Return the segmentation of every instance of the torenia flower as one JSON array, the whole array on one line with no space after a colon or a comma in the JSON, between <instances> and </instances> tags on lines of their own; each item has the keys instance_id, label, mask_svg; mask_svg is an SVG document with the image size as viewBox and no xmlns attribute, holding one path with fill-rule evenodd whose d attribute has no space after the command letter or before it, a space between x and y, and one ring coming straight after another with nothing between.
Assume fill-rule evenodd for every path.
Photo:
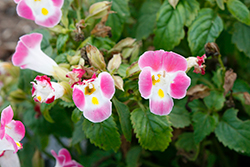
<instances>
[{"instance_id":1,"label":"torenia flower","mask_svg":"<svg viewBox=\"0 0 250 167\"><path fill-rule=\"evenodd\" d=\"M12 151L3 151L2 154L0 152L0 166L3 167L20 167L20 163L17 153L13 153Z\"/></svg>"},{"instance_id":2,"label":"torenia flower","mask_svg":"<svg viewBox=\"0 0 250 167\"><path fill-rule=\"evenodd\" d=\"M143 54L139 59L138 63L141 70L142 70L139 76L139 90L143 98L149 99L150 107L151 112L157 115L168 115L171 111L174 104L172 98L179 99L183 98L186 94L186 91L191 81L189 77L187 76L185 72L187 68L187 62L185 58L173 52L166 52L162 50L157 51L148 51Z\"/></svg>"},{"instance_id":3,"label":"torenia flower","mask_svg":"<svg viewBox=\"0 0 250 167\"><path fill-rule=\"evenodd\" d=\"M21 17L23 17L27 19L34 20L36 24L46 27L53 27L58 24L60 20L62 15L61 8L63 4L63 0L14 0L17 4L17 14Z\"/></svg>"},{"instance_id":4,"label":"torenia flower","mask_svg":"<svg viewBox=\"0 0 250 167\"><path fill-rule=\"evenodd\" d=\"M3 151L8 150L13 150L15 154L19 149L23 148L22 147L22 145L20 142L24 136L25 134L25 128L22 122L18 121L12 120L13 116L13 111L10 105L2 111L1 116L0 138L0 153L3 153Z\"/></svg>"},{"instance_id":5,"label":"torenia flower","mask_svg":"<svg viewBox=\"0 0 250 167\"><path fill-rule=\"evenodd\" d=\"M114 81L112 77L109 73L105 72L103 72L99 74L98 78L96 78L95 73L92 78L88 80L84 80L81 84L82 85L75 85L73 89L73 100L76 105L83 113L84 117L91 121L95 123L104 121L105 120L111 115L112 111L112 104L109 100L113 97L115 90Z\"/></svg>"},{"instance_id":6,"label":"torenia flower","mask_svg":"<svg viewBox=\"0 0 250 167\"><path fill-rule=\"evenodd\" d=\"M20 38L16 47L16 51L12 57L12 63L16 66L18 66L23 69L30 69L46 75L53 76L58 79L64 80L68 80L66 77L66 71L58 66L56 62L42 51L40 46L42 41L43 35L39 33L34 33L26 35L25 35L21 37Z\"/></svg>"},{"instance_id":7,"label":"torenia flower","mask_svg":"<svg viewBox=\"0 0 250 167\"><path fill-rule=\"evenodd\" d=\"M200 56L195 57L191 57L187 58L188 65L187 70L188 71L193 67L194 67L194 71L193 72L197 73L201 73L203 76L205 73L205 67L207 66L202 64L205 63L205 59L207 58L205 54L203 56L199 57Z\"/></svg>"},{"instance_id":8,"label":"torenia flower","mask_svg":"<svg viewBox=\"0 0 250 167\"><path fill-rule=\"evenodd\" d=\"M44 102L48 104L53 102L54 100L59 98L63 96L65 92L64 88L59 83L53 82L50 81L50 77L49 79L46 75L42 76L37 76L35 79L36 82L31 82L33 85L32 92L32 96L34 96L34 100L38 102L43 103Z\"/></svg>"},{"instance_id":9,"label":"torenia flower","mask_svg":"<svg viewBox=\"0 0 250 167\"><path fill-rule=\"evenodd\" d=\"M59 151L58 156L54 150L51 150L52 155L56 158L56 163L55 167L84 167L75 161L71 159L71 156L67 149L63 148Z\"/></svg>"}]
</instances>

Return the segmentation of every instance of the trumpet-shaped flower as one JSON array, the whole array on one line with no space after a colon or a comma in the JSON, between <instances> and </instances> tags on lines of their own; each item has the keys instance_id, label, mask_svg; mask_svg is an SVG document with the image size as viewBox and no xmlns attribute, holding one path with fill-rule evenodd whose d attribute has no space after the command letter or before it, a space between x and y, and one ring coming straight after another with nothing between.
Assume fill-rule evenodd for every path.
<instances>
[{"instance_id":1,"label":"trumpet-shaped flower","mask_svg":"<svg viewBox=\"0 0 250 167\"><path fill-rule=\"evenodd\" d=\"M61 148L63 149L59 150L58 156L54 150L51 150L52 155L56 158L56 163L55 167L84 167L78 163L74 160L71 159L71 156L67 149Z\"/></svg>"},{"instance_id":2,"label":"trumpet-shaped flower","mask_svg":"<svg viewBox=\"0 0 250 167\"><path fill-rule=\"evenodd\" d=\"M53 27L58 24L60 20L62 15L61 8L63 4L64 0L14 0L17 4L17 9L16 7L17 13L18 15L27 19L34 20L36 24L46 27Z\"/></svg>"},{"instance_id":3,"label":"trumpet-shaped flower","mask_svg":"<svg viewBox=\"0 0 250 167\"><path fill-rule=\"evenodd\" d=\"M111 115L112 111L112 104L109 100L113 97L115 90L114 81L110 74L106 72L103 72L99 74L98 78L96 78L95 73L92 78L88 80L84 80L81 84L82 85L75 85L73 89L73 100L76 105L83 113L84 117L91 121L95 123L104 121L105 120Z\"/></svg>"},{"instance_id":4,"label":"trumpet-shaped flower","mask_svg":"<svg viewBox=\"0 0 250 167\"><path fill-rule=\"evenodd\" d=\"M42 76L37 76L35 79L36 82L31 82L33 85L32 92L32 96L34 96L34 100L38 102L43 103L43 102L48 103L48 104L53 102L54 100L59 98L63 96L65 91L63 87L59 83L53 82L50 81L50 77L49 79L46 75Z\"/></svg>"},{"instance_id":5,"label":"trumpet-shaped flower","mask_svg":"<svg viewBox=\"0 0 250 167\"><path fill-rule=\"evenodd\" d=\"M13 153L12 151L3 151L2 154L0 152L0 166L3 167L20 167L20 163L17 153Z\"/></svg>"},{"instance_id":6,"label":"trumpet-shaped flower","mask_svg":"<svg viewBox=\"0 0 250 167\"><path fill-rule=\"evenodd\" d=\"M38 33L34 33L26 35L25 35L21 37L16 47L16 51L12 57L12 61L15 66L18 66L22 68L22 69L26 69L27 68L50 76L54 75L54 67L58 66L56 62L48 56L42 51L40 46L43 36L42 34Z\"/></svg>"},{"instance_id":7,"label":"trumpet-shaped flower","mask_svg":"<svg viewBox=\"0 0 250 167\"><path fill-rule=\"evenodd\" d=\"M18 121L12 120L13 116L13 111L10 105L2 111L1 116L0 138L0 150L1 154L3 151L9 150L13 150L16 154L17 150L22 148L22 144L20 142L24 136L25 134L25 128L22 122Z\"/></svg>"},{"instance_id":8,"label":"trumpet-shaped flower","mask_svg":"<svg viewBox=\"0 0 250 167\"><path fill-rule=\"evenodd\" d=\"M185 72L187 68L187 62L185 58L173 52L166 52L162 50L157 51L148 51L143 54L139 59L138 63L141 70L142 70L139 76L139 90L143 98L149 99L150 107L151 112L157 115L168 115L171 111L174 104L172 98L179 99L183 98L186 94L186 91L191 81L189 77L187 76Z\"/></svg>"}]
</instances>

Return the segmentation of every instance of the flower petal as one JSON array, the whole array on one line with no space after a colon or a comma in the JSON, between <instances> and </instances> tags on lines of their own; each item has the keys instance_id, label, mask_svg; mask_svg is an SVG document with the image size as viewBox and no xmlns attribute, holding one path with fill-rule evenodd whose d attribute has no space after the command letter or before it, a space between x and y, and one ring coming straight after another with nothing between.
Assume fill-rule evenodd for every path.
<instances>
[{"instance_id":1,"label":"flower petal","mask_svg":"<svg viewBox=\"0 0 250 167\"><path fill-rule=\"evenodd\" d=\"M105 120L110 117L110 116L112 112L112 104L109 100L108 98L102 98L104 99L99 99L99 102L102 104L96 105L89 105L86 107L84 109L83 113L84 117L91 121L91 122L96 123L101 122Z\"/></svg>"},{"instance_id":2,"label":"flower petal","mask_svg":"<svg viewBox=\"0 0 250 167\"><path fill-rule=\"evenodd\" d=\"M3 156L1 157L0 158L0 166L3 167L20 167L20 163L17 153L13 153L13 151L5 151Z\"/></svg>"},{"instance_id":3,"label":"flower petal","mask_svg":"<svg viewBox=\"0 0 250 167\"><path fill-rule=\"evenodd\" d=\"M173 83L170 84L170 94L173 98L180 99L184 97L185 97L187 88L188 88L191 82L191 79L187 76L185 72L181 71L179 72L178 72L175 78L174 77Z\"/></svg>"},{"instance_id":4,"label":"flower petal","mask_svg":"<svg viewBox=\"0 0 250 167\"><path fill-rule=\"evenodd\" d=\"M28 6L24 0L16 0L16 2L19 1L19 2L16 9L17 10L17 14L21 17L32 20L35 20L35 16L33 14L32 9Z\"/></svg>"},{"instance_id":5,"label":"flower petal","mask_svg":"<svg viewBox=\"0 0 250 167\"><path fill-rule=\"evenodd\" d=\"M165 51L161 50L157 50L159 51L149 51L145 52L142 56L141 55L138 62L140 69L144 69L143 68L148 66L151 67L154 72L157 72L161 70L162 68L163 60L163 56L165 53Z\"/></svg>"},{"instance_id":6,"label":"flower petal","mask_svg":"<svg viewBox=\"0 0 250 167\"><path fill-rule=\"evenodd\" d=\"M115 90L114 81L112 77L109 73L105 72L103 72L99 74L98 78L101 78L99 79L100 81L100 87L103 94L106 98L111 99L113 96L115 92Z\"/></svg>"},{"instance_id":7,"label":"flower petal","mask_svg":"<svg viewBox=\"0 0 250 167\"><path fill-rule=\"evenodd\" d=\"M13 111L10 105L4 109L1 114L1 126L4 126L12 121L13 117Z\"/></svg>"},{"instance_id":8,"label":"flower petal","mask_svg":"<svg viewBox=\"0 0 250 167\"><path fill-rule=\"evenodd\" d=\"M11 122L6 125L6 134L7 134L16 141L21 141L23 138L25 134L25 128L22 122L13 120Z\"/></svg>"},{"instance_id":9,"label":"flower petal","mask_svg":"<svg viewBox=\"0 0 250 167\"><path fill-rule=\"evenodd\" d=\"M62 14L61 10L58 8L56 8L53 14L45 19L39 19L38 16L35 20L35 22L39 25L46 27L53 27L59 23L61 18Z\"/></svg>"},{"instance_id":10,"label":"flower petal","mask_svg":"<svg viewBox=\"0 0 250 167\"><path fill-rule=\"evenodd\" d=\"M64 157L62 156L57 156L56 152L53 150L51 150L52 155L55 157L56 161L56 165L54 166L62 166L64 161Z\"/></svg>"},{"instance_id":11,"label":"flower petal","mask_svg":"<svg viewBox=\"0 0 250 167\"><path fill-rule=\"evenodd\" d=\"M161 98L158 96L158 92L156 91L154 91L153 96L149 99L150 107L150 111L155 114L158 115L168 115L171 111L173 107L174 103L173 104L173 99L166 93L164 91L164 96L165 97Z\"/></svg>"},{"instance_id":12,"label":"flower petal","mask_svg":"<svg viewBox=\"0 0 250 167\"><path fill-rule=\"evenodd\" d=\"M13 146L15 154L18 150L18 147L16 143L13 139L13 137L12 139L9 135L5 134L5 137L9 144L11 144Z\"/></svg>"},{"instance_id":13,"label":"flower petal","mask_svg":"<svg viewBox=\"0 0 250 167\"><path fill-rule=\"evenodd\" d=\"M163 67L165 71L170 73L171 72L182 71L186 71L187 67L187 63L186 59L182 56L176 53L172 52L165 52L167 53L165 57L164 55L163 62Z\"/></svg>"},{"instance_id":14,"label":"flower petal","mask_svg":"<svg viewBox=\"0 0 250 167\"><path fill-rule=\"evenodd\" d=\"M61 8L63 5L64 0L52 0L53 3L55 7Z\"/></svg>"},{"instance_id":15,"label":"flower petal","mask_svg":"<svg viewBox=\"0 0 250 167\"><path fill-rule=\"evenodd\" d=\"M151 94L152 86L152 81L151 70L153 70L149 67L144 67L146 68L143 68L139 76L139 83L138 81L139 86L139 90L141 94L142 97L146 99L148 99Z\"/></svg>"},{"instance_id":16,"label":"flower petal","mask_svg":"<svg viewBox=\"0 0 250 167\"><path fill-rule=\"evenodd\" d=\"M85 97L84 93L80 87L81 86L75 85L73 89L73 93L72 97L73 95L73 100L75 104L78 108L79 110L83 111L85 104Z\"/></svg>"},{"instance_id":17,"label":"flower petal","mask_svg":"<svg viewBox=\"0 0 250 167\"><path fill-rule=\"evenodd\" d=\"M21 37L17 45L16 50L13 56L12 57L12 61L15 66L18 66L22 68L27 68L44 74L49 75L53 75L54 73L54 66L58 66L55 61L48 56L43 52L42 51L40 47L42 34L36 33L32 33L34 34L25 35Z\"/></svg>"},{"instance_id":18,"label":"flower petal","mask_svg":"<svg viewBox=\"0 0 250 167\"><path fill-rule=\"evenodd\" d=\"M64 148L63 148L59 151L58 156L63 156L64 158L64 163L72 161L71 160L71 156L68 150Z\"/></svg>"}]
</instances>

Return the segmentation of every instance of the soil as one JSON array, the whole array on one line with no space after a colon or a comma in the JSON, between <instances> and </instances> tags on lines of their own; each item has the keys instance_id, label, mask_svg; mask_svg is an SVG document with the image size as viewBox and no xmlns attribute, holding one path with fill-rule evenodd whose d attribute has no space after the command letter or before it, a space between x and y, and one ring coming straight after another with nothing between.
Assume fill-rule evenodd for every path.
<instances>
[{"instance_id":1,"label":"soil","mask_svg":"<svg viewBox=\"0 0 250 167\"><path fill-rule=\"evenodd\" d=\"M28 33L30 33L33 29L41 27L40 26L36 25L34 21L25 19L18 16L16 12L16 6L17 6L14 0L0 0L0 60L6 61L10 60L10 58L15 51L15 48L20 36L21 36Z\"/></svg>"}]
</instances>

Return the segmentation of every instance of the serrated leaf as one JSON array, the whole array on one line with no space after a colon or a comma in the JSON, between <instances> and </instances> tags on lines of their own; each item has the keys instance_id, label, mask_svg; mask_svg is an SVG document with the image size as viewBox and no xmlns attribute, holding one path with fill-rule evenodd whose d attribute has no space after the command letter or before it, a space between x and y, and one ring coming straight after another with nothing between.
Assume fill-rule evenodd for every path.
<instances>
[{"instance_id":1,"label":"serrated leaf","mask_svg":"<svg viewBox=\"0 0 250 167\"><path fill-rule=\"evenodd\" d=\"M193 101L188 103L188 106L191 108L192 112L205 111L207 111L208 110L206 106L203 102L198 99L194 100Z\"/></svg>"},{"instance_id":2,"label":"serrated leaf","mask_svg":"<svg viewBox=\"0 0 250 167\"><path fill-rule=\"evenodd\" d=\"M130 112L128 106L124 104L119 101L114 97L113 97L112 101L116 109L119 116L119 120L121 125L122 131L126 139L131 142L132 134L132 127L130 119Z\"/></svg>"},{"instance_id":3,"label":"serrated leaf","mask_svg":"<svg viewBox=\"0 0 250 167\"><path fill-rule=\"evenodd\" d=\"M203 9L199 11L198 15L191 25L188 32L188 38L189 46L193 55L203 55L205 52L204 45L208 42L214 42L217 37L219 36L223 29L223 22L222 20L212 9L208 8L203 8Z\"/></svg>"},{"instance_id":4,"label":"serrated leaf","mask_svg":"<svg viewBox=\"0 0 250 167\"><path fill-rule=\"evenodd\" d=\"M55 100L54 102L50 104L42 103L41 104L40 109L42 114L47 121L51 123L54 123L54 121L51 117L49 111L56 103Z\"/></svg>"},{"instance_id":5,"label":"serrated leaf","mask_svg":"<svg viewBox=\"0 0 250 167\"><path fill-rule=\"evenodd\" d=\"M138 166L137 162L138 162L142 149L140 148L142 147L136 146L132 148L128 151L128 152L126 156L126 161L127 167L134 167Z\"/></svg>"},{"instance_id":6,"label":"serrated leaf","mask_svg":"<svg viewBox=\"0 0 250 167\"><path fill-rule=\"evenodd\" d=\"M60 101L59 104L66 108L74 107L75 106L74 102L72 102Z\"/></svg>"},{"instance_id":7,"label":"serrated leaf","mask_svg":"<svg viewBox=\"0 0 250 167\"><path fill-rule=\"evenodd\" d=\"M144 2L141 8L139 13L138 24L136 30L136 38L137 40L146 39L153 31L154 27L156 23L156 16L157 12L160 7L161 4L160 1L147 1L145 2Z\"/></svg>"},{"instance_id":8,"label":"serrated leaf","mask_svg":"<svg viewBox=\"0 0 250 167\"><path fill-rule=\"evenodd\" d=\"M72 113L71 118L71 120L75 123L77 123L81 118L83 114L84 113L77 108L75 108Z\"/></svg>"},{"instance_id":9,"label":"serrated leaf","mask_svg":"<svg viewBox=\"0 0 250 167\"><path fill-rule=\"evenodd\" d=\"M224 4L224 0L216 0L216 2L220 9L223 10L225 9Z\"/></svg>"},{"instance_id":10,"label":"serrated leaf","mask_svg":"<svg viewBox=\"0 0 250 167\"><path fill-rule=\"evenodd\" d=\"M246 5L239 0L228 0L227 3L227 5L228 9L233 16L238 20L243 23L248 24L246 25L250 25L250 13Z\"/></svg>"},{"instance_id":11,"label":"serrated leaf","mask_svg":"<svg viewBox=\"0 0 250 167\"><path fill-rule=\"evenodd\" d=\"M250 39L245 37L250 36L250 26L248 26L244 24L237 22L234 24L234 31L232 37L232 42L236 45L239 50L244 52L249 58L250 56L250 46L249 48Z\"/></svg>"},{"instance_id":12,"label":"serrated leaf","mask_svg":"<svg viewBox=\"0 0 250 167\"><path fill-rule=\"evenodd\" d=\"M121 141L120 136L117 129L115 121L114 121L112 116L106 120L100 123L93 123L86 119L84 120L83 125L83 129L85 134L90 140L90 142L101 148L105 150L109 150L112 149L116 152L119 148L121 144Z\"/></svg>"},{"instance_id":13,"label":"serrated leaf","mask_svg":"<svg viewBox=\"0 0 250 167\"><path fill-rule=\"evenodd\" d=\"M75 122L74 129L72 137L71 145L74 145L80 142L85 139L86 139L86 137L83 130L82 129L83 122L84 118L82 116L81 118L76 124Z\"/></svg>"},{"instance_id":14,"label":"serrated leaf","mask_svg":"<svg viewBox=\"0 0 250 167\"><path fill-rule=\"evenodd\" d=\"M112 4L111 11L115 11L117 13L110 14L107 21L107 26L110 26L112 29L111 28L112 38L115 42L116 41L119 39L123 30L123 26L126 20L129 16L130 15L129 11L128 0L112 0Z\"/></svg>"},{"instance_id":15,"label":"serrated leaf","mask_svg":"<svg viewBox=\"0 0 250 167\"><path fill-rule=\"evenodd\" d=\"M232 108L227 110L226 111L221 120L215 130L216 137L217 137L219 141L223 143L223 145L228 147L238 152L244 153L245 152L249 153L250 151L250 120L244 121L241 120L237 118L237 112L239 111Z\"/></svg>"},{"instance_id":16,"label":"serrated leaf","mask_svg":"<svg viewBox=\"0 0 250 167\"><path fill-rule=\"evenodd\" d=\"M212 132L213 132L217 125L219 120L218 114L216 113L212 115L211 115L207 112L196 112L193 114L192 121L194 122L193 127L194 125L194 142L198 144L200 142L208 135Z\"/></svg>"},{"instance_id":17,"label":"serrated leaf","mask_svg":"<svg viewBox=\"0 0 250 167\"><path fill-rule=\"evenodd\" d=\"M144 112L142 109L139 108L134 110L131 114L131 122L132 120L134 130L141 146L146 149L153 151L153 150L164 151L168 146L171 141L172 133L172 129L168 120L166 116L159 116L152 113L148 110Z\"/></svg>"},{"instance_id":18,"label":"serrated leaf","mask_svg":"<svg viewBox=\"0 0 250 167\"><path fill-rule=\"evenodd\" d=\"M223 92L213 91L211 91L209 96L205 97L204 100L204 101L206 105L210 111L219 111L224 106L225 98L223 94Z\"/></svg>"},{"instance_id":19,"label":"serrated leaf","mask_svg":"<svg viewBox=\"0 0 250 167\"><path fill-rule=\"evenodd\" d=\"M169 115L169 120L171 123L173 127L178 128L183 128L190 125L191 122L190 113L186 110L185 105L187 101L188 100L181 100L177 102L176 101L174 107L170 114Z\"/></svg>"}]
</instances>

